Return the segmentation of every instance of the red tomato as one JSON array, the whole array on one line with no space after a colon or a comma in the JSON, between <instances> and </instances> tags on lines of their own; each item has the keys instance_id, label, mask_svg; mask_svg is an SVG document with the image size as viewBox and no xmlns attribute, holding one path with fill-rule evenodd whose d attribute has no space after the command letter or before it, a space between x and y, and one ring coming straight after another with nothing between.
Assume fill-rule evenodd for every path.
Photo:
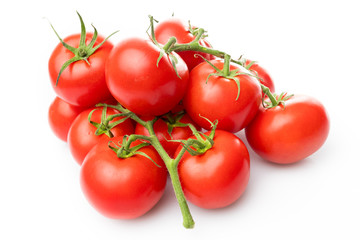
<instances>
[{"instance_id":1,"label":"red tomato","mask_svg":"<svg viewBox=\"0 0 360 240\"><path fill-rule=\"evenodd\" d=\"M204 62L193 69L190 74L190 79L188 89L183 101L185 109L192 119L201 127L207 129L211 128L210 124L204 117L213 122L218 119L219 123L217 128L232 132L238 132L248 124L257 113L262 98L260 84L255 78L245 75L236 76L240 83L240 96L236 101L238 89L235 81L222 77L216 76L212 76L206 81L209 75L216 72L208 63ZM214 60L210 62L218 68L223 69L223 60ZM238 69L235 65L230 65L230 70Z\"/></svg>"},{"instance_id":2,"label":"red tomato","mask_svg":"<svg viewBox=\"0 0 360 240\"><path fill-rule=\"evenodd\" d=\"M111 97L111 95L106 85L105 76L105 63L113 46L110 42L106 41L103 45L88 58L89 65L83 60L72 63L63 71L56 86L56 81L60 70L63 64L75 55L60 43L55 48L49 60L48 67L52 85L57 95L70 104L81 106L93 106L98 103ZM80 34L75 34L64 39L64 42L76 48L79 46L80 38ZM89 44L93 35L92 33L86 33L86 44ZM98 35L95 46L102 42L104 38Z\"/></svg>"},{"instance_id":3,"label":"red tomato","mask_svg":"<svg viewBox=\"0 0 360 240\"><path fill-rule=\"evenodd\" d=\"M275 86L273 81L268 72L262 67L259 64L255 62L254 65L253 63L249 69L249 70L254 71L256 74L257 72L258 77L260 77L259 81L264 85L269 88L272 93L276 92L275 91ZM250 64L251 62L251 60L246 60L246 65ZM264 92L263 95L264 97Z\"/></svg>"},{"instance_id":4,"label":"red tomato","mask_svg":"<svg viewBox=\"0 0 360 240\"><path fill-rule=\"evenodd\" d=\"M269 161L282 164L294 163L309 156L318 150L323 144L328 136L329 128L329 120L324 106L318 101L311 97L300 95L296 95L285 101L285 107L279 106L268 109L260 108L259 112L252 122L246 127L246 136L249 143L253 150L263 158Z\"/></svg>"},{"instance_id":5,"label":"red tomato","mask_svg":"<svg viewBox=\"0 0 360 240\"><path fill-rule=\"evenodd\" d=\"M106 217L120 219L130 219L138 217L149 211L161 198L165 189L167 178L167 171L160 157L157 153L154 148L150 146L144 147L139 150L147 155L161 167L156 166L151 160L141 155L135 155L131 157L123 159L117 157L116 153L108 147L108 141L102 141L93 148L87 155L81 168L80 176L81 180L81 187L88 200L95 209ZM111 140L116 143L122 141L122 137L116 137Z\"/></svg>"},{"instance_id":6,"label":"red tomato","mask_svg":"<svg viewBox=\"0 0 360 240\"><path fill-rule=\"evenodd\" d=\"M169 135L168 130L169 125L171 126L172 124L160 118L154 125L154 129L155 133L161 144L168 153L170 157L174 157L174 154L180 143L176 142L171 142L167 140L185 140L194 135L189 127L175 127L172 129L171 136ZM135 134L149 136L149 133L146 128L141 125L142 124L137 124L135 130ZM190 123L194 125L197 130L201 130L192 120L186 113L179 121L181 123L186 123L184 124ZM153 117L143 117L142 120L149 120L153 119Z\"/></svg>"},{"instance_id":7,"label":"red tomato","mask_svg":"<svg viewBox=\"0 0 360 240\"><path fill-rule=\"evenodd\" d=\"M72 105L64 101L58 97L56 97L49 107L48 115L48 119L50 127L56 136L60 139L66 142L67 140L68 131L69 131L71 125L74 120L78 115L79 114L87 108Z\"/></svg>"},{"instance_id":8,"label":"red tomato","mask_svg":"<svg viewBox=\"0 0 360 240\"><path fill-rule=\"evenodd\" d=\"M242 141L232 133L220 130L216 130L215 134L213 147L201 155L193 156L186 152L180 161L178 168L180 178L183 190L185 195L188 200L199 207L211 209L224 207L229 205L236 201L241 196L245 190L250 176L250 162L248 150ZM179 147L177 153L180 151L181 147Z\"/></svg>"},{"instance_id":9,"label":"red tomato","mask_svg":"<svg viewBox=\"0 0 360 240\"><path fill-rule=\"evenodd\" d=\"M169 38L173 36L177 39L177 43L184 44L192 42L196 37L189 30L189 26L179 19L173 18L161 22L156 26L155 30L155 37L158 42L162 44L166 44L168 42ZM184 51L178 53L183 60L184 60L188 67L189 71L193 69L197 65L204 61L201 57L194 57L195 53L201 55L206 59L210 60L215 59L213 55L205 53L192 51ZM211 45L203 39L199 39L199 44L206 47L211 47Z\"/></svg>"},{"instance_id":10,"label":"red tomato","mask_svg":"<svg viewBox=\"0 0 360 240\"><path fill-rule=\"evenodd\" d=\"M89 123L88 119L89 113L95 108L91 108L80 113L71 126L68 135L68 142L71 153L75 160L81 165L86 155L96 144L104 139L108 140L110 139L107 135L103 134L99 136L95 135L96 127ZM134 133L134 127L132 122L129 118L122 123L118 125L110 130L114 136L118 136L129 135ZM101 122L102 108L96 108L97 110L93 112L91 119L93 121L99 123ZM107 112L107 116L119 113L117 110L108 107ZM122 119L121 118L116 118L109 123Z\"/></svg>"},{"instance_id":11,"label":"red tomato","mask_svg":"<svg viewBox=\"0 0 360 240\"><path fill-rule=\"evenodd\" d=\"M177 75L168 56L166 54L162 57L157 66L157 61L160 54L160 49L149 40L133 38L125 40L117 45L113 50L109 57L106 68L106 80L109 88L112 94L118 102L131 111L139 115L155 116L164 114L170 111L183 97L188 81L188 70L186 65L178 55L174 53L178 60L176 66L180 79Z\"/></svg>"}]
</instances>

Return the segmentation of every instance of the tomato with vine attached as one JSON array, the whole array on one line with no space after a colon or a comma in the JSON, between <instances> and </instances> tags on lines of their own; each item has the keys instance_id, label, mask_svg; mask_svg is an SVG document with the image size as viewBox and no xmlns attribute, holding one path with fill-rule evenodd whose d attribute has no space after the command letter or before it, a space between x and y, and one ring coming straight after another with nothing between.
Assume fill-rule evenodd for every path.
<instances>
[{"instance_id":1,"label":"tomato with vine attached","mask_svg":"<svg viewBox=\"0 0 360 240\"><path fill-rule=\"evenodd\" d=\"M170 113L156 121L153 127L156 135L160 142L163 147L169 155L170 157L174 157L174 153L180 144L180 142L174 142L171 140L180 140L187 139L193 135L192 130L185 124L192 124L196 130L200 130L200 129L187 114L170 114ZM137 124L135 130L135 134L143 135L148 136L150 135L148 131L145 127L140 124ZM152 117L143 117L142 119L146 121L154 118Z\"/></svg>"},{"instance_id":2,"label":"tomato with vine attached","mask_svg":"<svg viewBox=\"0 0 360 240\"><path fill-rule=\"evenodd\" d=\"M149 40L134 38L121 41L112 51L107 62L106 71L106 80L110 91L117 101L122 105L131 111L139 115L156 116L164 114L168 112L179 103L185 92L188 81L189 73L186 65L182 59L175 53L160 55L160 48L154 44ZM173 62L176 67L174 70Z\"/></svg>"},{"instance_id":3,"label":"tomato with vine attached","mask_svg":"<svg viewBox=\"0 0 360 240\"><path fill-rule=\"evenodd\" d=\"M246 68L247 68L260 78L258 79L261 83L267 87L268 87L271 92L275 92L275 86L273 81L267 70L261 66L257 63L247 59L245 64ZM263 95L264 97L264 92Z\"/></svg>"},{"instance_id":4,"label":"tomato with vine attached","mask_svg":"<svg viewBox=\"0 0 360 240\"><path fill-rule=\"evenodd\" d=\"M200 207L209 209L220 208L227 206L235 202L244 192L248 183L250 172L250 162L248 150L242 141L236 136L229 132L221 130L216 130L213 140L213 146L204 153L200 155L192 156L188 151L184 154L179 163L178 170L183 190L187 200ZM182 147L177 148L176 156L179 153ZM209 135L209 132L205 134Z\"/></svg>"},{"instance_id":5,"label":"tomato with vine attached","mask_svg":"<svg viewBox=\"0 0 360 240\"><path fill-rule=\"evenodd\" d=\"M233 76L229 77L214 75L217 71L209 63L205 62L200 64L191 71L189 85L183 101L186 111L195 122L201 127L206 129L210 129L211 125L208 120L212 121L219 120L218 129L234 132L238 132L250 122L257 112L262 98L262 94L259 82L255 78L250 76L243 70L234 65L230 65L230 70ZM224 60L213 60L209 62L221 70L224 66ZM238 72L235 74L236 69ZM238 86L236 82L238 80Z\"/></svg>"},{"instance_id":6,"label":"tomato with vine attached","mask_svg":"<svg viewBox=\"0 0 360 240\"><path fill-rule=\"evenodd\" d=\"M161 198L165 189L167 178L167 172L163 162L154 148L150 146L146 146L136 151L134 155L124 158L118 157L116 153L108 147L109 141L101 141L88 153L80 170L81 187L87 199L96 210L103 215L110 218L121 219L131 219L139 217L149 211ZM110 142L117 145L122 143L122 137L114 137Z\"/></svg>"},{"instance_id":7,"label":"tomato with vine attached","mask_svg":"<svg viewBox=\"0 0 360 240\"><path fill-rule=\"evenodd\" d=\"M60 139L63 141L67 142L67 136L72 123L77 116L83 111L87 108L72 105L66 102L58 97L56 97L49 107L48 115L48 119L50 127L55 135Z\"/></svg>"},{"instance_id":8,"label":"tomato with vine attached","mask_svg":"<svg viewBox=\"0 0 360 240\"><path fill-rule=\"evenodd\" d=\"M197 28L185 24L182 20L175 18L171 18L161 22L156 26L155 31L155 37L158 42L162 44L166 44L170 37L175 37L178 44L184 44L189 43L195 40L197 32ZM215 59L213 55L201 52L193 51L181 51L183 52L178 52L179 56L184 60L188 67L190 71L199 64L204 61L201 57L197 56L193 56L196 54L200 55L206 59L210 60ZM211 46L205 39L201 38L199 40L199 45L211 48Z\"/></svg>"},{"instance_id":9,"label":"tomato with vine attached","mask_svg":"<svg viewBox=\"0 0 360 240\"><path fill-rule=\"evenodd\" d=\"M97 36L96 28L94 33L87 33L80 15L79 16L82 27L82 33L68 36L63 40L57 35L61 42L56 47L52 53L49 60L48 65L51 83L57 95L72 105L92 107L96 104L111 97L111 95L107 87L105 79L105 63L114 45L101 36Z\"/></svg>"},{"instance_id":10,"label":"tomato with vine attached","mask_svg":"<svg viewBox=\"0 0 360 240\"><path fill-rule=\"evenodd\" d=\"M264 159L274 163L287 164L297 162L309 156L318 150L324 143L327 138L329 131L329 119L326 111L323 105L317 100L311 97L303 95L293 95L278 106L271 108L260 107L259 112L254 119L246 128L246 137L253 150Z\"/></svg>"},{"instance_id":11,"label":"tomato with vine attached","mask_svg":"<svg viewBox=\"0 0 360 240\"><path fill-rule=\"evenodd\" d=\"M110 138L117 136L129 135L134 133L134 126L131 119L127 119L124 121L124 117L116 117L107 123L105 118L111 115L120 114L116 109L110 108L105 109L101 107L96 108L91 108L81 112L73 122L70 128L68 135L68 142L71 154L79 165L81 165L86 155L96 144L104 139L106 140L110 140ZM123 121L117 125L113 124L118 121ZM90 115L90 122L89 119L89 113Z\"/></svg>"}]
</instances>

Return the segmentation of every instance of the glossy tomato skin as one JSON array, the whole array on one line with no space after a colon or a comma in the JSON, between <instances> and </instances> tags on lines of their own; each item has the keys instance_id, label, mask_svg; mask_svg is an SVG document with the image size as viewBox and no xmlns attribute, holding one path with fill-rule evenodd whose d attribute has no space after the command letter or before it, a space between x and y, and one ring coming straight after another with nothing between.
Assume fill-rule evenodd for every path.
<instances>
[{"instance_id":1,"label":"glossy tomato skin","mask_svg":"<svg viewBox=\"0 0 360 240\"><path fill-rule=\"evenodd\" d=\"M242 195L246 188L250 174L250 160L248 151L245 145L238 137L231 133L221 130L216 130L213 147L201 155L193 156L186 152L180 161L178 168L180 179L185 196L190 202L200 207L208 209L212 209L225 207L235 202ZM180 151L181 147L179 147L177 153Z\"/></svg>"},{"instance_id":2,"label":"glossy tomato skin","mask_svg":"<svg viewBox=\"0 0 360 240\"><path fill-rule=\"evenodd\" d=\"M72 105L66 102L58 97L57 96L51 104L48 111L48 120L50 127L55 135L60 139L65 142L67 142L67 136L72 123L79 114L86 109L85 107L81 107Z\"/></svg>"},{"instance_id":3,"label":"glossy tomato skin","mask_svg":"<svg viewBox=\"0 0 360 240\"><path fill-rule=\"evenodd\" d=\"M152 146L143 147L139 150L147 155L161 167L156 166L150 159L140 155L135 155L129 158L122 159L117 157L116 153L108 147L108 141L102 141L93 148L87 155L81 168L80 176L81 182L81 187L87 199L96 210L103 215L110 218L121 219L130 219L139 217L149 211L161 198L165 189L167 178L167 171L160 157ZM115 137L112 141L117 142L122 141L122 137Z\"/></svg>"},{"instance_id":4,"label":"glossy tomato skin","mask_svg":"<svg viewBox=\"0 0 360 240\"><path fill-rule=\"evenodd\" d=\"M168 42L169 38L173 36L177 39L177 43L184 44L191 42L197 37L190 33L188 24L185 24L182 20L175 18L171 18L157 24L155 30L155 37L158 42L162 44L166 44ZM215 59L213 55L205 53L193 51L184 51L178 53L183 60L184 60L188 67L190 72L195 66L205 61L200 57L196 57L193 55L198 54L202 56L206 59L210 60ZM209 43L203 39L199 39L199 44L206 47L212 47Z\"/></svg>"},{"instance_id":5,"label":"glossy tomato skin","mask_svg":"<svg viewBox=\"0 0 360 240\"><path fill-rule=\"evenodd\" d=\"M121 42L114 48L109 57L106 68L106 79L108 87L115 98L118 102L131 111L139 115L155 116L164 114L170 111L182 98L185 92L188 83L189 73L186 65L182 59L175 53L173 54L178 57L177 69L180 79L176 74L169 57L164 54L157 67L157 61L160 54L159 48L149 40L135 38L131 38Z\"/></svg>"},{"instance_id":6,"label":"glossy tomato skin","mask_svg":"<svg viewBox=\"0 0 360 240\"><path fill-rule=\"evenodd\" d=\"M274 163L287 164L297 162L309 156L318 150L324 143L328 135L330 126L327 113L323 105L318 101L311 97L303 95L296 95L285 101L285 108L279 106L269 109L260 108L259 112L253 121L246 127L246 136L249 143L253 150L264 159Z\"/></svg>"},{"instance_id":7,"label":"glossy tomato skin","mask_svg":"<svg viewBox=\"0 0 360 240\"><path fill-rule=\"evenodd\" d=\"M259 83L255 78L245 75L240 75L236 77L240 82L240 95L237 101L238 88L234 80L227 79L222 77L214 76L209 77L208 82L206 80L210 74L215 73L215 70L206 62L200 64L190 72L190 79L188 89L183 100L186 111L195 122L201 127L209 130L212 126L204 117L213 122L218 119L219 123L217 128L231 132L237 132L244 128L252 119L256 114L260 105L262 96L261 89ZM212 60L211 63L215 65L218 69L223 69L223 60ZM233 70L238 67L231 65L230 69Z\"/></svg>"},{"instance_id":8,"label":"glossy tomato skin","mask_svg":"<svg viewBox=\"0 0 360 240\"><path fill-rule=\"evenodd\" d=\"M69 103L73 105L90 107L104 100L109 99L111 95L107 87L105 79L105 63L114 45L107 40L97 51L88 58L89 66L85 61L81 60L73 63L66 68L62 73L56 87L56 81L61 68L63 64L75 55L60 43L56 47L52 53L49 60L48 65L51 83L57 95ZM64 42L76 48L79 46L80 34L73 34L64 39ZM86 33L86 44L89 44L93 35L92 33ZM104 39L102 36L98 36L95 46L102 42Z\"/></svg>"},{"instance_id":9,"label":"glossy tomato skin","mask_svg":"<svg viewBox=\"0 0 360 240\"><path fill-rule=\"evenodd\" d=\"M258 80L264 85L269 88L272 93L276 92L275 91L275 85L270 75L266 69L255 62L254 65L253 63L249 69L249 70L254 71L261 79ZM250 64L251 62L251 60L246 60L246 65ZM264 92L263 95L264 97Z\"/></svg>"},{"instance_id":10,"label":"glossy tomato skin","mask_svg":"<svg viewBox=\"0 0 360 240\"><path fill-rule=\"evenodd\" d=\"M68 136L68 142L70 151L72 155L78 164L81 165L87 153L99 142L103 140L111 140L108 136L104 134L100 135L99 136L95 135L96 127L89 123L88 118L89 114L94 108L89 108L79 114L72 124L69 131ZM111 129L111 131L114 136L118 136L129 135L134 133L134 126L131 120L127 119L122 123ZM100 124L101 120L102 108L96 108L97 110L93 112L91 120ZM108 107L107 112L107 116L120 113L116 110ZM122 118L115 118L111 123L118 120Z\"/></svg>"},{"instance_id":11,"label":"glossy tomato skin","mask_svg":"<svg viewBox=\"0 0 360 240\"><path fill-rule=\"evenodd\" d=\"M168 132L168 123L160 118L154 125L154 129L155 133L161 144L169 155L170 157L174 157L174 154L180 143L176 142L171 142L167 140L185 140L194 135L189 127L174 127L172 131L170 136ZM135 130L135 134L143 135L148 136L150 135L146 128L140 124L137 124ZM197 130L200 130L200 127L195 123L193 121L186 113L180 120L180 122L185 124L189 123L194 125ZM153 119L153 117L143 117L142 120L149 120Z\"/></svg>"}]
</instances>

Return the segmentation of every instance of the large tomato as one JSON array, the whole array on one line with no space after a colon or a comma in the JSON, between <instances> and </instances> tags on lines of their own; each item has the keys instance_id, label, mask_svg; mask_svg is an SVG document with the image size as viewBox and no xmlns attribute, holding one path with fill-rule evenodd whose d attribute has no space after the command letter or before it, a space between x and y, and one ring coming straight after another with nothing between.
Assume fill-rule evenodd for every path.
<instances>
[{"instance_id":1,"label":"large tomato","mask_svg":"<svg viewBox=\"0 0 360 240\"><path fill-rule=\"evenodd\" d=\"M66 142L67 140L68 131L69 131L71 125L74 120L78 115L79 114L87 108L72 105L64 101L58 97L56 97L49 107L48 115L48 119L50 127L56 136L60 139Z\"/></svg>"},{"instance_id":2,"label":"large tomato","mask_svg":"<svg viewBox=\"0 0 360 240\"><path fill-rule=\"evenodd\" d=\"M134 155L128 158L118 158L116 153L108 147L108 141L102 141L93 148L87 155L81 168L80 176L81 178L81 187L88 200L96 210L105 216L110 218L129 219L138 217L144 214L152 208L160 199L165 189L167 178L167 172L162 160L153 147L149 146L141 148L139 151L147 155L151 160L144 156L139 154ZM123 137L115 137L111 140L115 143L121 143ZM157 167L152 161L157 162Z\"/></svg>"},{"instance_id":3,"label":"large tomato","mask_svg":"<svg viewBox=\"0 0 360 240\"><path fill-rule=\"evenodd\" d=\"M165 54L157 64L158 59L160 55L160 49L149 40L135 38L131 38L121 42L114 48L109 57L106 68L106 80L110 91L118 102L131 111L139 115L147 115L154 116L161 115L171 110L182 98L185 92L189 75L187 67L183 60L175 53L172 54L177 58L176 68L179 75L178 77L169 56Z\"/></svg>"},{"instance_id":4,"label":"large tomato","mask_svg":"<svg viewBox=\"0 0 360 240\"><path fill-rule=\"evenodd\" d=\"M270 75L266 69L258 64L257 61L250 66L249 70L254 72L259 78L259 81L264 85L269 88L272 93L276 92L275 91L275 86L273 81ZM250 60L246 60L246 65L248 65L253 62ZM264 97L264 94L263 95Z\"/></svg>"},{"instance_id":5,"label":"large tomato","mask_svg":"<svg viewBox=\"0 0 360 240\"><path fill-rule=\"evenodd\" d=\"M74 57L74 54L60 43L56 47L52 53L49 60L48 65L51 83L57 95L72 105L85 106L93 106L98 103L111 97L111 95L106 85L105 76L105 63L113 47L113 45L107 40L103 45L87 58L88 63L82 60L72 63L62 72L57 85L56 82L61 68L65 62ZM75 34L65 38L64 42L73 47L78 48L80 41L80 34ZM87 46L91 41L93 34L91 33L86 33L86 42ZM98 36L95 43L95 47L105 39L101 36Z\"/></svg>"},{"instance_id":6,"label":"large tomato","mask_svg":"<svg viewBox=\"0 0 360 240\"><path fill-rule=\"evenodd\" d=\"M323 105L318 101L312 97L301 95L296 95L285 101L285 106L281 105L268 109L261 107L258 114L250 124L246 128L246 136L249 143L253 150L263 158L269 161L282 164L293 163L305 158L311 155L321 147L327 138L329 130L329 118Z\"/></svg>"},{"instance_id":7,"label":"large tomato","mask_svg":"<svg viewBox=\"0 0 360 240\"><path fill-rule=\"evenodd\" d=\"M174 153L180 144L179 142L172 142L169 140L186 140L194 134L189 127L180 127L176 126L177 122L171 122L168 118L164 117L156 121L154 125L154 129L155 133L161 144L168 153L170 157L174 157ZM197 130L201 130L186 113L177 121L185 124L189 123L194 125ZM137 124L135 130L135 134L149 136L149 133L145 127L140 124ZM153 117L143 117L143 120L151 120ZM169 133L169 126L171 129L171 136Z\"/></svg>"},{"instance_id":8,"label":"large tomato","mask_svg":"<svg viewBox=\"0 0 360 240\"><path fill-rule=\"evenodd\" d=\"M110 140L109 136L105 134L95 135L97 128L88 121L88 116L92 110L96 109L93 113L91 117L91 121L95 122L100 123L101 121L102 112L103 108L91 108L86 110L79 114L72 124L69 131L68 136L68 142L71 154L79 165L81 165L87 153L99 142L103 140ZM110 130L114 137L117 136L129 135L134 133L134 127L132 121L128 119L116 126ZM107 108L107 116L120 113L118 111L112 108ZM118 117L111 121L110 123L114 122L122 118Z\"/></svg>"},{"instance_id":9,"label":"large tomato","mask_svg":"<svg viewBox=\"0 0 360 240\"><path fill-rule=\"evenodd\" d=\"M183 190L186 197L189 201L198 206L211 209L224 207L229 205L236 201L244 192L248 183L250 172L250 162L248 150L242 141L238 137L231 133L220 130L216 130L214 138L214 146L201 155L193 156L186 152L180 161L178 168L180 178ZM182 147L178 147L177 153L179 152Z\"/></svg>"},{"instance_id":10,"label":"large tomato","mask_svg":"<svg viewBox=\"0 0 360 240\"><path fill-rule=\"evenodd\" d=\"M221 129L232 132L238 132L250 122L257 112L261 101L262 95L259 83L255 78L247 75L240 75L236 76L240 83L240 94L238 99L236 100L238 93L238 88L234 80L216 76L207 77L217 71L206 62L200 64L191 71L190 76L189 86L183 101L186 111L195 122L200 126L206 129L210 129L211 125L207 120L213 121L218 120L218 129ZM223 69L224 63L222 60L212 60L211 63L219 69ZM238 68L230 64L230 70L234 70ZM204 119L205 116L209 120Z\"/></svg>"},{"instance_id":11,"label":"large tomato","mask_svg":"<svg viewBox=\"0 0 360 240\"><path fill-rule=\"evenodd\" d=\"M171 18L161 22L156 26L155 31L155 38L159 43L164 44L168 41L170 37L174 37L177 39L177 43L184 44L192 42L196 37L189 30L189 25L185 23L179 19L175 18ZM200 52L192 51L177 52L183 60L184 60L188 67L190 72L193 68L197 65L204 61L201 57L196 57L193 55L198 54L202 56L206 59L211 60L215 58L210 54ZM199 44L206 47L212 47L205 39L200 39Z\"/></svg>"}]
</instances>

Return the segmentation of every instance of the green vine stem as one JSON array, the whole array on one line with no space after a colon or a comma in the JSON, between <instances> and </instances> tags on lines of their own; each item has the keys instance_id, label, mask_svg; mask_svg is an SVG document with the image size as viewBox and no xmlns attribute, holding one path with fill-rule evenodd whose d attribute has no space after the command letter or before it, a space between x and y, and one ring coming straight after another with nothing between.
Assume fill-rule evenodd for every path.
<instances>
[{"instance_id":1,"label":"green vine stem","mask_svg":"<svg viewBox=\"0 0 360 240\"><path fill-rule=\"evenodd\" d=\"M179 176L178 171L178 165L182 157L187 150L183 147L179 153L174 159L170 157L166 151L161 144L155 133L154 128L154 123L160 118L156 117L154 119L149 121L145 121L140 118L134 113L122 107L120 104L116 105L99 104L96 106L104 106L111 107L119 111L132 119L143 126L148 130L150 136L146 137L141 135L131 135L125 147L129 147L132 142L138 139L147 140L154 147L164 162L169 173L173 188L183 217L183 226L186 228L193 228L195 224L189 208L181 185ZM195 126L190 128L195 129Z\"/></svg>"}]
</instances>

